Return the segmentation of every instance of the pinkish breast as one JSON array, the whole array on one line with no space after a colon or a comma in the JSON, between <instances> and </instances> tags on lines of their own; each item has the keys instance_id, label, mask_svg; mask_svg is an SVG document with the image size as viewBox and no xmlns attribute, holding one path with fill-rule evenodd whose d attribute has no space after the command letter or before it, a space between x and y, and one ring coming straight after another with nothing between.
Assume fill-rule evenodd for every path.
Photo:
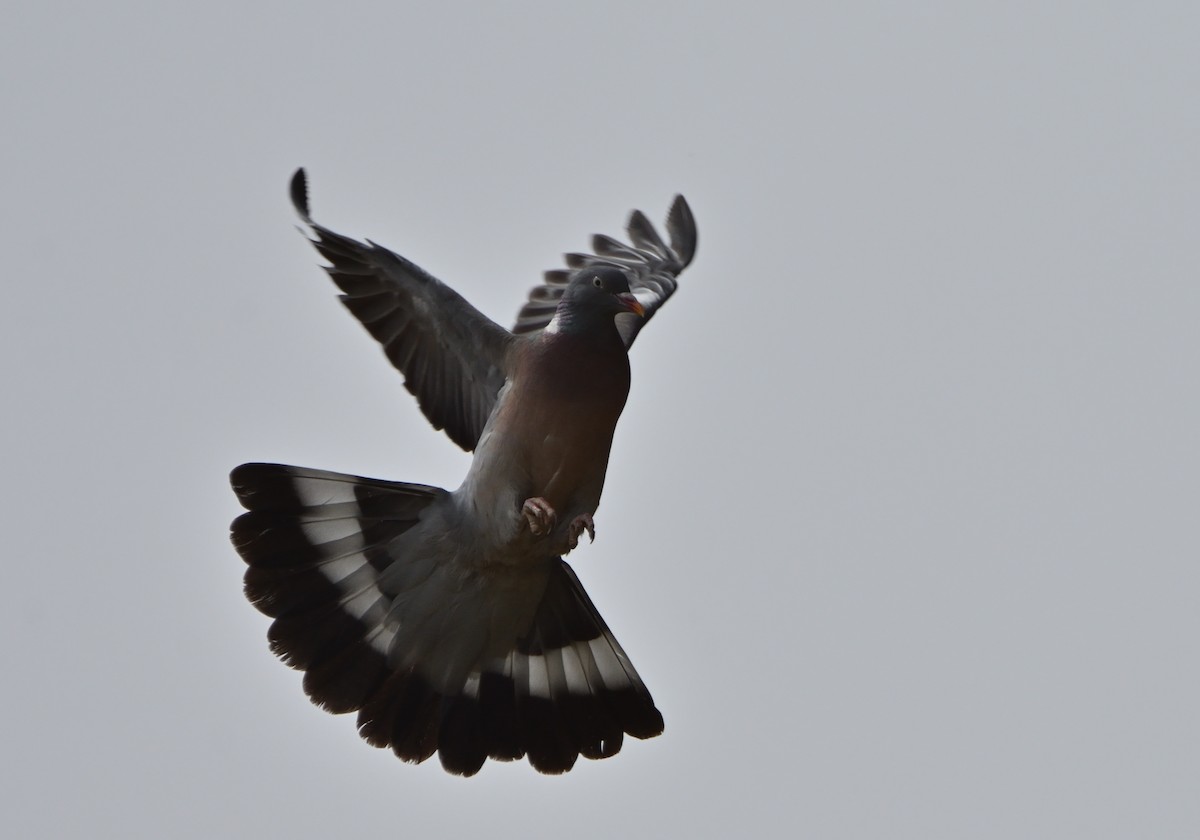
<instances>
[{"instance_id":1,"label":"pinkish breast","mask_svg":"<svg viewBox=\"0 0 1200 840\"><path fill-rule=\"evenodd\" d=\"M530 494L543 497L563 515L594 511L599 500L615 427L629 393L630 371L626 350L614 330L610 340L592 340L564 334L545 336L530 347L531 354L520 381L514 381L513 407L515 423L521 430L529 468Z\"/></svg>"}]
</instances>

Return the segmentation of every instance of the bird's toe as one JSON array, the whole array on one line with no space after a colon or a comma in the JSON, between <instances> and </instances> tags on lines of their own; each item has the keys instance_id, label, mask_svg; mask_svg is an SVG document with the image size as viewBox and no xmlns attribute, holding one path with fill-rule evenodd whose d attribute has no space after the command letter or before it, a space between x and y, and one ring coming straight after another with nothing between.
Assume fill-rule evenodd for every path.
<instances>
[{"instance_id":1,"label":"bird's toe","mask_svg":"<svg viewBox=\"0 0 1200 840\"><path fill-rule=\"evenodd\" d=\"M571 523L568 529L568 544L570 549L576 548L579 542L580 537L585 530L588 533L590 542L594 542L595 536L595 528L594 521L591 515L587 514L579 514Z\"/></svg>"},{"instance_id":2,"label":"bird's toe","mask_svg":"<svg viewBox=\"0 0 1200 840\"><path fill-rule=\"evenodd\" d=\"M522 507L522 514L531 533L536 536L541 536L549 533L554 527L557 517L556 512L546 500L540 497L536 497L525 500Z\"/></svg>"}]
</instances>

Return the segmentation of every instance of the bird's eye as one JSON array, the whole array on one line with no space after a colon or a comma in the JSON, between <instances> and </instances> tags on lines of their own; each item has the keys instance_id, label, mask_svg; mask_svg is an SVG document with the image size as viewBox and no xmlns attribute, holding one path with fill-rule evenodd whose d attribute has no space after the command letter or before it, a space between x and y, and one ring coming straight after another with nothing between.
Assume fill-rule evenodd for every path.
<instances>
[{"instance_id":1,"label":"bird's eye","mask_svg":"<svg viewBox=\"0 0 1200 840\"><path fill-rule=\"evenodd\" d=\"M593 276L593 285L598 288L603 288L603 283L602 279L598 276Z\"/></svg>"}]
</instances>

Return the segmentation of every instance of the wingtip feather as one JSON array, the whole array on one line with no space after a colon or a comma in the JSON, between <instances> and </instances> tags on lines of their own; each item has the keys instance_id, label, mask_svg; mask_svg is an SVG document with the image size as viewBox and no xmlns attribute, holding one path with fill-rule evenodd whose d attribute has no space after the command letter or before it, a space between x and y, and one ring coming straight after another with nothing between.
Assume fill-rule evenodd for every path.
<instances>
[{"instance_id":1,"label":"wingtip feather","mask_svg":"<svg viewBox=\"0 0 1200 840\"><path fill-rule=\"evenodd\" d=\"M648 250L666 256L666 246L654 226L641 210L633 210L630 215L627 225L627 231L635 247Z\"/></svg>"},{"instance_id":2,"label":"wingtip feather","mask_svg":"<svg viewBox=\"0 0 1200 840\"><path fill-rule=\"evenodd\" d=\"M670 237L672 250L677 254L684 268L692 262L696 250L698 237L694 217L689 205L683 195L677 194L669 211L667 219L667 229Z\"/></svg>"},{"instance_id":3,"label":"wingtip feather","mask_svg":"<svg viewBox=\"0 0 1200 840\"><path fill-rule=\"evenodd\" d=\"M312 221L310 215L306 174L304 168L300 167L295 171L290 182L290 197L297 212L304 221L308 223Z\"/></svg>"}]
</instances>

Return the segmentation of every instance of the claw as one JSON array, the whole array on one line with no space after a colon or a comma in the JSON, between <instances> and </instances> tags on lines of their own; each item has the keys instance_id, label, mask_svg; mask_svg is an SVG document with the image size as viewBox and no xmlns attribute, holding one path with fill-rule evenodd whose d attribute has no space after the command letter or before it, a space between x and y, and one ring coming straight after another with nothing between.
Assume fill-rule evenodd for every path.
<instances>
[{"instance_id":1,"label":"claw","mask_svg":"<svg viewBox=\"0 0 1200 840\"><path fill-rule=\"evenodd\" d=\"M535 497L526 500L523 504L521 512L531 533L536 536L541 536L549 533L554 527L557 517L556 513L546 500L540 497Z\"/></svg>"},{"instance_id":2,"label":"claw","mask_svg":"<svg viewBox=\"0 0 1200 840\"><path fill-rule=\"evenodd\" d=\"M585 529L589 536L589 541L594 542L595 536L595 528L594 521L591 515L587 514L581 514L572 521L568 529L568 543L570 550L577 547L581 535Z\"/></svg>"}]
</instances>

